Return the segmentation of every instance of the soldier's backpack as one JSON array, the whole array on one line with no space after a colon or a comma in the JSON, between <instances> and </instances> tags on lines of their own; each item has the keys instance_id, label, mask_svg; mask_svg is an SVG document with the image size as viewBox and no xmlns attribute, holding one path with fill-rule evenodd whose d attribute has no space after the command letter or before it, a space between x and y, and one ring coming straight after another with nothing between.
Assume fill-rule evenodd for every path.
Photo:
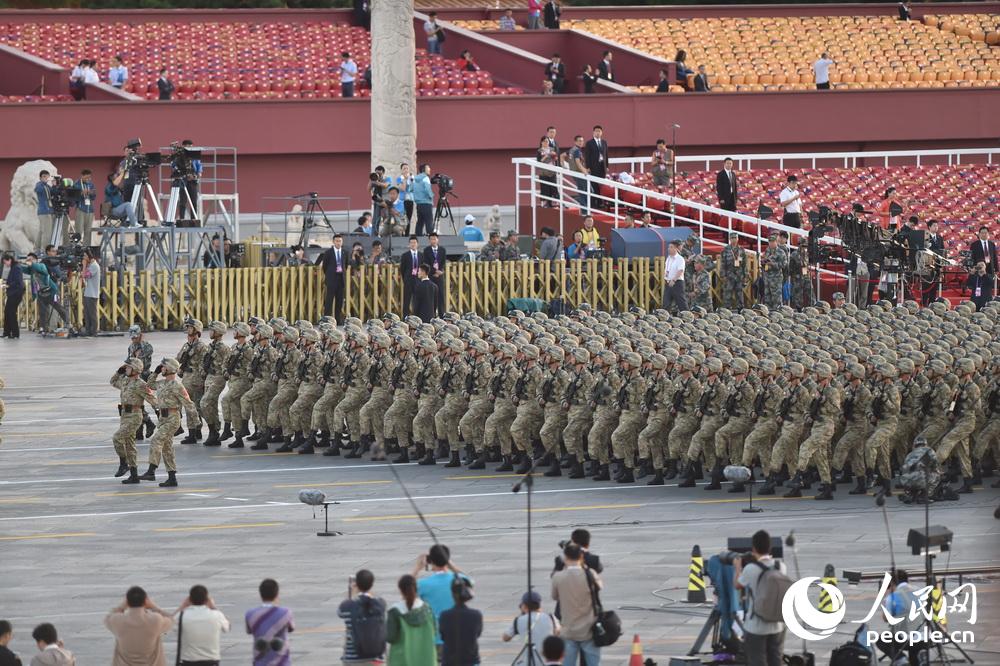
<instances>
[{"instance_id":1,"label":"soldier's backpack","mask_svg":"<svg viewBox=\"0 0 1000 666\"><path fill-rule=\"evenodd\" d=\"M788 576L779 569L777 564L773 567L768 567L757 561L752 563L762 569L751 595L752 599L751 614L767 622L782 622L782 604L786 591L792 586L793 582Z\"/></svg>"}]
</instances>

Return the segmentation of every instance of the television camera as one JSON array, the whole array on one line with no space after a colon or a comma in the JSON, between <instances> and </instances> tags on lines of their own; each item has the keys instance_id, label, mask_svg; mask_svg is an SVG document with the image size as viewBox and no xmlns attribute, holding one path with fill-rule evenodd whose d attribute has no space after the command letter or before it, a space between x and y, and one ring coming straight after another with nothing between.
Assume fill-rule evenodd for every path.
<instances>
[{"instance_id":1,"label":"television camera","mask_svg":"<svg viewBox=\"0 0 1000 666\"><path fill-rule=\"evenodd\" d=\"M198 177L198 171L194 161L200 160L202 156L202 151L200 147L186 146L179 142L174 142L170 144L170 151L166 157L167 161L171 166L171 179L178 179L191 180Z\"/></svg>"},{"instance_id":2,"label":"television camera","mask_svg":"<svg viewBox=\"0 0 1000 666\"><path fill-rule=\"evenodd\" d=\"M83 200L83 193L82 189L78 187L72 179L66 178L56 175L50 180L49 199L49 203L55 215L66 215L69 208L77 206Z\"/></svg>"}]
</instances>

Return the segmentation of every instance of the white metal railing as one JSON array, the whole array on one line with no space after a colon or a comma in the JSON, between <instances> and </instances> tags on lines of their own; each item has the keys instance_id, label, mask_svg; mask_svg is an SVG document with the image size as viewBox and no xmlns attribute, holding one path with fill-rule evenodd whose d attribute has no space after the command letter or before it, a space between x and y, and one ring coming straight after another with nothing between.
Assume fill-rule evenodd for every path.
<instances>
[{"instance_id":1,"label":"white metal railing","mask_svg":"<svg viewBox=\"0 0 1000 666\"><path fill-rule=\"evenodd\" d=\"M964 164L1000 164L1000 148L978 148L974 149L953 149L898 151L835 152L817 153L729 154L710 155L678 156L674 159L678 166L693 165L692 170L710 170L720 168L727 157L733 159L737 170L774 167L780 169L786 168L786 162L794 163L787 168L856 168L859 161L864 161L863 166L873 166L873 162L881 161L883 167L896 166L925 166L929 158L937 165L937 158L946 158L948 167ZM652 149L650 155L630 157L609 158L609 166L632 173L643 173L650 164ZM985 157L982 161L973 162L969 161L976 156Z\"/></svg>"}]
</instances>

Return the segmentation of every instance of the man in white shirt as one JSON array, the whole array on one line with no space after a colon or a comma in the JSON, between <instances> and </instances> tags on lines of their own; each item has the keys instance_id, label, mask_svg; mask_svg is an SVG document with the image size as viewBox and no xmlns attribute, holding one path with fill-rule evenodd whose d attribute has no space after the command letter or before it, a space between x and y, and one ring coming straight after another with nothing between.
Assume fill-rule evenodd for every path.
<instances>
[{"instance_id":1,"label":"man in white shirt","mask_svg":"<svg viewBox=\"0 0 1000 666\"><path fill-rule=\"evenodd\" d=\"M201 585L195 585L190 590L188 598L183 602L178 610L178 625L180 657L179 661L182 666L190 664L218 663L221 659L220 644L220 634L230 630L230 623L224 614L216 608L205 587Z\"/></svg>"},{"instance_id":2,"label":"man in white shirt","mask_svg":"<svg viewBox=\"0 0 1000 666\"><path fill-rule=\"evenodd\" d=\"M84 83L88 85L96 84L100 82L100 78L96 68L96 60L90 60L87 68L83 70L84 78Z\"/></svg>"},{"instance_id":3,"label":"man in white shirt","mask_svg":"<svg viewBox=\"0 0 1000 666\"><path fill-rule=\"evenodd\" d=\"M424 29L427 39L427 54L441 54L440 37L441 29L436 20L437 12L429 12L428 19L424 24Z\"/></svg>"},{"instance_id":4,"label":"man in white shirt","mask_svg":"<svg viewBox=\"0 0 1000 666\"><path fill-rule=\"evenodd\" d=\"M357 65L352 59L350 53L345 51L341 55L342 61L340 67L340 73L342 97L349 98L354 96L354 86L358 71Z\"/></svg>"},{"instance_id":5,"label":"man in white shirt","mask_svg":"<svg viewBox=\"0 0 1000 666\"><path fill-rule=\"evenodd\" d=\"M836 62L829 58L827 53L823 52L818 60L814 63L813 67L815 78L816 88L819 90L830 90L829 67Z\"/></svg>"},{"instance_id":6,"label":"man in white shirt","mask_svg":"<svg viewBox=\"0 0 1000 666\"><path fill-rule=\"evenodd\" d=\"M791 174L787 179L786 187L781 192L779 196L780 204L784 209L784 213L782 219L782 224L796 228L801 228L801 215L802 209L801 194L798 190L797 177Z\"/></svg>"},{"instance_id":7,"label":"man in white shirt","mask_svg":"<svg viewBox=\"0 0 1000 666\"><path fill-rule=\"evenodd\" d=\"M665 283L662 306L664 309L673 311L674 307L678 313L688 309L685 295L684 278L686 263L684 257L679 254L680 242L675 240L669 243L668 250L668 255L665 262Z\"/></svg>"},{"instance_id":8,"label":"man in white shirt","mask_svg":"<svg viewBox=\"0 0 1000 666\"><path fill-rule=\"evenodd\" d=\"M784 638L784 624L780 622L767 622L754 614L752 602L761 575L765 568L775 568L775 563L771 553L771 537L765 530L759 530L753 535L751 543L751 552L754 562L744 568L741 559L736 560L734 568L735 587L740 590L749 590L743 622L744 634L744 648L747 666L779 666L782 662L782 649ZM778 564L779 570L784 571L783 565Z\"/></svg>"},{"instance_id":9,"label":"man in white shirt","mask_svg":"<svg viewBox=\"0 0 1000 666\"><path fill-rule=\"evenodd\" d=\"M114 60L115 65L109 69L108 76L109 83L114 87L119 89L123 88L129 77L127 66L124 66L121 56L116 56Z\"/></svg>"}]
</instances>

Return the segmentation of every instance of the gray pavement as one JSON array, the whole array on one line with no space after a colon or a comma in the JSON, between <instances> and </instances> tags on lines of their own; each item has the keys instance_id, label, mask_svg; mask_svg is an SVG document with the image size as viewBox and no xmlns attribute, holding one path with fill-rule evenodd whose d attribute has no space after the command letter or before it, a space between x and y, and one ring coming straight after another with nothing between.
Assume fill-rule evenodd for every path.
<instances>
[{"instance_id":1,"label":"gray pavement","mask_svg":"<svg viewBox=\"0 0 1000 666\"><path fill-rule=\"evenodd\" d=\"M191 584L204 583L235 626L223 642L225 663L246 661L251 650L240 618L255 602L259 579L272 576L282 584L282 602L294 609L298 627L292 642L296 664L326 664L338 661L344 632L335 612L346 591L348 576L363 566L376 573L376 591L394 603L396 582L431 542L387 464L313 456L266 454L177 444L180 488L167 490L150 483L123 487L111 476L118 464L109 438L116 426L117 391L107 384L127 348L127 338L44 340L26 331L19 341L0 341L0 373L6 380L7 415L0 430L0 614L15 624L13 648L25 658L35 653L29 633L37 622L52 621L82 666L110 661L112 642L101 620L131 584L141 584L163 608L176 608ZM835 502L766 498L763 514L744 514L745 497L696 489L572 481L565 478L536 480L532 516L532 576L546 599L553 558L573 527L586 526L594 533L593 548L606 564L604 604L620 611L626 635L604 653L603 664L627 664L633 634L640 635L645 655L664 665L689 649L708 615L708 605L683 605L692 545L698 544L706 556L724 549L727 536L748 536L761 526L782 537L795 530L801 576L819 576L828 562L842 569L888 570L890 557L883 520L871 497L850 497L842 487ZM440 540L451 547L456 563L476 580L476 606L487 620L480 646L484 665L509 664L519 647L499 641L526 585L526 496L511 493L514 475L407 465L397 470ZM959 501L932 506L931 522L955 531L954 551L938 560L937 566L1000 565L1000 528L993 516L1000 492L985 488ZM953 616L949 628L974 630L973 656L978 664L1000 664L1000 580L978 576L978 620L970 627L967 616ZM907 530L923 524L923 510L887 502L897 566L920 571L923 562L905 547ZM322 515L296 501L298 489L318 487L342 503L331 508L331 528L345 532L343 537L318 538ZM848 587L844 581L848 620L861 619L875 601L876 584ZM835 636L809 645L822 664L855 626L845 623ZM157 360L180 349L181 334L151 334ZM789 638L785 649L790 652L802 644ZM139 460L143 467L148 447L140 445ZM168 659L172 659L175 638L168 638Z\"/></svg>"}]
</instances>

